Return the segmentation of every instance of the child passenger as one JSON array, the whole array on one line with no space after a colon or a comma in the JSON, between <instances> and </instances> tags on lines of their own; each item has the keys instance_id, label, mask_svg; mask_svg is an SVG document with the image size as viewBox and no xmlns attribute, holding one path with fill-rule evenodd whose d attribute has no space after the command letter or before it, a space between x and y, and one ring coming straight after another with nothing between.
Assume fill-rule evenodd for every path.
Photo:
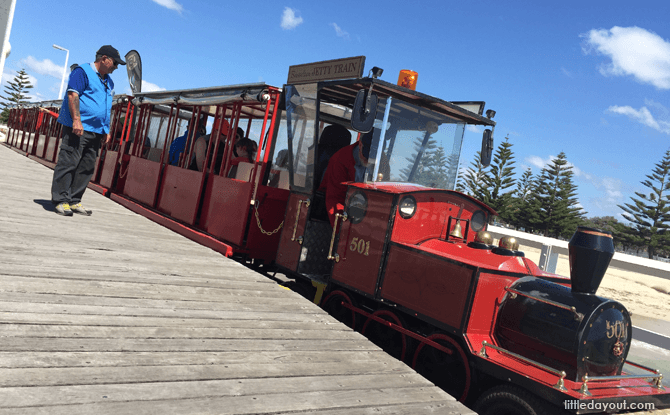
<instances>
[{"instance_id":1,"label":"child passenger","mask_svg":"<svg viewBox=\"0 0 670 415\"><path fill-rule=\"evenodd\" d=\"M231 167L227 176L227 177L231 178L235 178L237 172L237 168L240 162L244 162L253 163L255 154L257 150L257 143L249 138L240 138L235 145L235 152L237 156L231 160Z\"/></svg>"}]
</instances>

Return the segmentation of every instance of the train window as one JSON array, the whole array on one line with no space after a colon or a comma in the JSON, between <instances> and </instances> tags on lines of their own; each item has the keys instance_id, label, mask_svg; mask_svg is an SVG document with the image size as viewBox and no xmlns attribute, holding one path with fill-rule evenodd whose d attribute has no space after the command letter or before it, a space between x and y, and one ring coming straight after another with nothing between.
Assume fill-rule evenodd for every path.
<instances>
[{"instance_id":1,"label":"train window","mask_svg":"<svg viewBox=\"0 0 670 415\"><path fill-rule=\"evenodd\" d=\"M367 209L368 202L365 194L360 191L356 191L351 197L348 204L347 211L348 220L353 224L356 224L361 222L365 216Z\"/></svg>"},{"instance_id":2,"label":"train window","mask_svg":"<svg viewBox=\"0 0 670 415\"><path fill-rule=\"evenodd\" d=\"M470 222L471 224L471 228L474 232L478 232L484 229L486 222L486 215L482 210L478 210L473 214Z\"/></svg>"},{"instance_id":3,"label":"train window","mask_svg":"<svg viewBox=\"0 0 670 415\"><path fill-rule=\"evenodd\" d=\"M416 199L412 196L406 196L399 202L399 208L400 216L405 219L409 219L415 214L416 210Z\"/></svg>"},{"instance_id":4,"label":"train window","mask_svg":"<svg viewBox=\"0 0 670 415\"><path fill-rule=\"evenodd\" d=\"M315 136L316 100L316 84L307 84L303 85L287 86L285 91L286 101L287 136L293 157L292 162L292 189L305 191L311 193L313 188Z\"/></svg>"}]
</instances>

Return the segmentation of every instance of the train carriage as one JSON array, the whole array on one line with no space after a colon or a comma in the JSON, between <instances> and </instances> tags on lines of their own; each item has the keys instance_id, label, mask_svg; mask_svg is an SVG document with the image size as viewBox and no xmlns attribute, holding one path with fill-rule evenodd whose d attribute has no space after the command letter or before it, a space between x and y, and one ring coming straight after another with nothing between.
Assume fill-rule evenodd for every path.
<instances>
[{"instance_id":1,"label":"train carriage","mask_svg":"<svg viewBox=\"0 0 670 415\"><path fill-rule=\"evenodd\" d=\"M128 109L118 116L123 118L123 130L118 151L107 151L99 182L110 189L113 199L136 211L170 219L162 223L191 237L198 235L224 254L253 259L257 264L270 263L274 260L278 238L277 229L282 224L284 208L288 194L287 185L268 185L272 168L276 131L279 127L278 116L279 89L262 83L188 90L139 93L128 103ZM238 135L237 130L240 136L254 140L259 145L253 159L239 164L234 175L230 175L233 152ZM209 130L209 134L202 135L208 139L202 166L194 164L196 142L202 137L198 134ZM183 138L179 154L171 160L171 149L179 136Z\"/></svg>"}]
</instances>

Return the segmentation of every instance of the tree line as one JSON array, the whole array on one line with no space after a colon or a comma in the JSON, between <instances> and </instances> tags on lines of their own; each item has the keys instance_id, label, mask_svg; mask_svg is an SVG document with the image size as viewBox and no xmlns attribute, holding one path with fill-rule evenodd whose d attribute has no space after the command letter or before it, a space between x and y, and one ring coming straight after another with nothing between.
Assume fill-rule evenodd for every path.
<instances>
[{"instance_id":1,"label":"tree line","mask_svg":"<svg viewBox=\"0 0 670 415\"><path fill-rule=\"evenodd\" d=\"M580 205L577 196L578 187L573 181L574 173L564 151L554 158L535 176L529 167L516 180L513 145L507 136L496 150L491 164L486 169L481 163L481 155L478 151L474 160L459 179L456 185L457 190L470 195L487 204L499 213L497 220L518 230L561 239L569 239L578 226L588 226L611 232L617 249L627 252L645 252L650 259L656 256L670 256L670 149L642 183L648 189L647 193L636 192L629 202L617 206L623 211L622 215L629 223L621 222L613 216L585 218L587 214Z\"/></svg>"}]
</instances>

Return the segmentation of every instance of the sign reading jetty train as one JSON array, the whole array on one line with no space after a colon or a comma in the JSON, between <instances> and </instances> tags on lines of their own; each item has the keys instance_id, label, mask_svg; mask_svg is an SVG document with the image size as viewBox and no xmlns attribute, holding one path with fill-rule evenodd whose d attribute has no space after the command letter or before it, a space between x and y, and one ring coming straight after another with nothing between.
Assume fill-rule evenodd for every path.
<instances>
[{"instance_id":1,"label":"sign reading jetty train","mask_svg":"<svg viewBox=\"0 0 670 415\"><path fill-rule=\"evenodd\" d=\"M290 66L289 69L287 84L294 84L314 82L337 79L358 78L362 77L365 61L365 56L359 56L357 57L347 58Z\"/></svg>"},{"instance_id":2,"label":"sign reading jetty train","mask_svg":"<svg viewBox=\"0 0 670 415\"><path fill-rule=\"evenodd\" d=\"M495 112L480 102L451 102L379 79L383 70L374 67L369 77L363 77L364 56L290 67L288 81L282 88L256 83L174 91L136 92L133 97L117 96L111 124L115 141L102 152L93 181L95 188L123 205L197 241L264 272L281 271L292 279L290 287L313 299L336 318L369 337L374 342L483 415L514 414L534 415L568 410L574 413L594 412L591 408L620 403L653 404L657 409L670 407L670 395L658 371L627 361L632 333L630 316L623 304L595 295L611 258L601 247L612 240L608 233L581 227L571 242L571 277L546 273L519 251L516 241L503 237L496 247L487 229L495 211L477 199L454 191L463 137L467 124L484 126L482 148L491 154ZM59 108L59 102L11 108L8 143L47 165L54 162L60 131L54 117L45 117L37 106ZM347 163L338 184L346 190L331 226L321 183L332 159ZM370 146L366 165L353 174L360 131L367 131ZM573 399L581 405L564 405Z\"/></svg>"}]
</instances>

